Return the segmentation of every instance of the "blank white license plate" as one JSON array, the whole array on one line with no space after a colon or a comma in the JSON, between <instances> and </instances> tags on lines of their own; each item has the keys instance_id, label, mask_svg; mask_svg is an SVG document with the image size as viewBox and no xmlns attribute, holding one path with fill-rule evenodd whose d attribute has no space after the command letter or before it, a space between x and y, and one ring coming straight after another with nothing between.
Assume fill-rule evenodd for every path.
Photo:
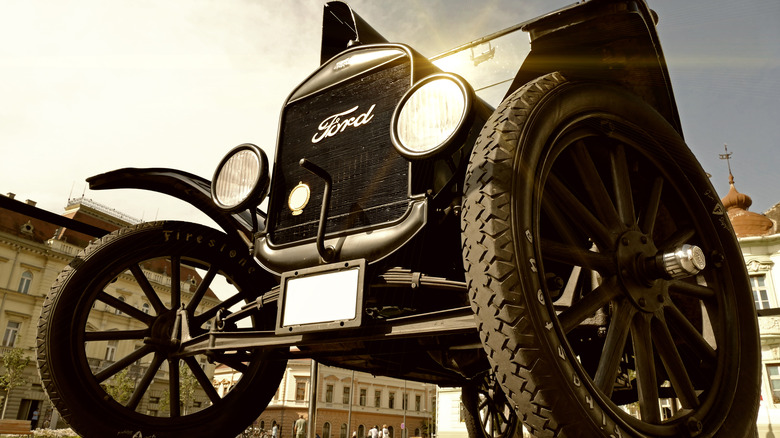
<instances>
[{"instance_id":1,"label":"blank white license plate","mask_svg":"<svg viewBox=\"0 0 780 438\"><path fill-rule=\"evenodd\" d=\"M277 332L288 333L327 330L359 326L361 321L362 305L363 279L366 263L362 260L359 260L315 267L282 274L281 295Z\"/></svg>"}]
</instances>

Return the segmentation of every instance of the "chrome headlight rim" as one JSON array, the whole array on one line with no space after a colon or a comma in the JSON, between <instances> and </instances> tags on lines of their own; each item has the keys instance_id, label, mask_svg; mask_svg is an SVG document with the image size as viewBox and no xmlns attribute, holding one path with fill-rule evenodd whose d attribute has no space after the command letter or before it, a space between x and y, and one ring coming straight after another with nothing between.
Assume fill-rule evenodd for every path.
<instances>
[{"instance_id":1,"label":"chrome headlight rim","mask_svg":"<svg viewBox=\"0 0 780 438\"><path fill-rule=\"evenodd\" d=\"M390 132L392 144L400 155L411 161L431 159L445 152L450 152L464 143L469 133L474 116L474 107L475 95L472 88L468 82L457 74L449 73L434 73L418 81L406 92L397 105L392 115ZM408 102L419 90L435 81L448 80L455 84L460 91L463 99L463 109L455 128L442 141L425 150L416 150L409 147L404 143L399 134L399 123L401 119L401 113Z\"/></svg>"},{"instance_id":2,"label":"chrome headlight rim","mask_svg":"<svg viewBox=\"0 0 780 438\"><path fill-rule=\"evenodd\" d=\"M215 171L212 179L210 191L212 200L217 207L225 211L230 212L240 211L255 207L261 203L269 193L270 181L268 158L264 151L256 145L249 143L244 143L230 150L222 159L219 163ZM231 160L244 151L252 153L256 158L256 172L249 185L249 188L240 200L234 203L230 204L223 202L218 195L220 183L220 177L228 164Z\"/></svg>"}]
</instances>

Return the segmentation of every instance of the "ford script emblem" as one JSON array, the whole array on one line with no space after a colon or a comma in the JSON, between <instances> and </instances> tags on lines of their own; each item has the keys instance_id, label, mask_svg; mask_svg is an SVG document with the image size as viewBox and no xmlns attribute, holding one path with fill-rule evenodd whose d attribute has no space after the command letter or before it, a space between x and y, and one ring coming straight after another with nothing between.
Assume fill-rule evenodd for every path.
<instances>
[{"instance_id":1,"label":"ford script emblem","mask_svg":"<svg viewBox=\"0 0 780 438\"><path fill-rule=\"evenodd\" d=\"M317 143L328 137L332 137L350 127L355 128L370 122L374 118L372 112L376 105L374 104L366 112L356 115L351 115L357 112L359 105L343 112L326 117L318 126L318 131L312 138L312 143Z\"/></svg>"}]
</instances>

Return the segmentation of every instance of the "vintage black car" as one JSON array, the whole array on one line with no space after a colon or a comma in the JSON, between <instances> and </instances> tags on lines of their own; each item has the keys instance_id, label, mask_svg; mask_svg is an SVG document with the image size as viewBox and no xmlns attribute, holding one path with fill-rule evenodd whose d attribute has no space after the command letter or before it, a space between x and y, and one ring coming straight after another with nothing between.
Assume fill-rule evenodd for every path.
<instances>
[{"instance_id":1,"label":"vintage black car","mask_svg":"<svg viewBox=\"0 0 780 438\"><path fill-rule=\"evenodd\" d=\"M211 181L174 169L121 169L89 178L91 189L135 188L162 192L187 201L209 215L223 231L187 222L159 221L123 228L92 243L59 275L44 305L38 332L38 363L43 384L61 415L84 437L233 437L254 420L275 394L288 358L303 358L367 373L462 387L471 436L513 436L521 423L537 437L742 437L754 433L760 381L758 329L743 259L725 212L707 177L685 143L652 12L642 0L593 0L582 2L488 36L429 60L407 45L388 42L343 2L324 5L321 66L290 94L282 110L272 170L263 149L251 144L238 145L220 162ZM226 394L215 389L210 375L218 364L241 377ZM106 307L127 315L127 327L113 330L95 322ZM140 309L122 300L115 290L129 287L142 291L149 309ZM114 346L113 360L94 361L92 352ZM153 278L150 265L164 266L167 276ZM199 406L189 403L194 390L208 400ZM151 412L150 397L166 408ZM117 391L129 381L132 391ZM267 214L258 208L267 198Z\"/></svg>"}]
</instances>

